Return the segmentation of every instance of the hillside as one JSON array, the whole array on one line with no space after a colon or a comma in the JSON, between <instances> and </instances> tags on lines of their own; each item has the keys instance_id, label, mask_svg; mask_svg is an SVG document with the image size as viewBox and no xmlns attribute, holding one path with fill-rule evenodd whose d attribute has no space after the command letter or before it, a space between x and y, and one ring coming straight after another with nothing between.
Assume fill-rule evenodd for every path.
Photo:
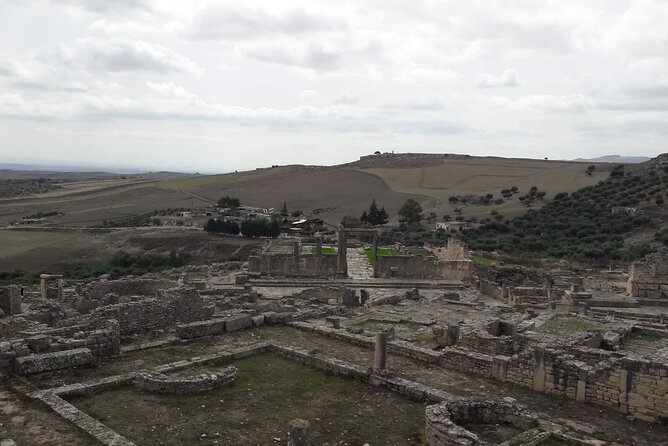
<instances>
[{"instance_id":1,"label":"hillside","mask_svg":"<svg viewBox=\"0 0 668 446\"><path fill-rule=\"evenodd\" d=\"M532 209L524 215L511 219L498 218L475 229L464 231L462 237L472 249L510 253L529 253L538 256L585 259L617 259L630 260L641 256L660 243L665 243L662 235L668 226L668 214L664 199L668 194L668 153L646 162L636 165L617 165L606 180L591 186L587 186L572 193L563 192L556 195L553 200L540 209Z\"/></svg>"},{"instance_id":2,"label":"hillside","mask_svg":"<svg viewBox=\"0 0 668 446\"><path fill-rule=\"evenodd\" d=\"M335 225L346 215L359 215L373 197L389 211L391 222L396 220L396 212L407 198L415 198L422 203L426 212L434 211L439 216L453 213L455 208L460 208L464 216L485 216L494 208L508 216L521 214L527 209L517 198L534 186L546 193L546 199L561 191L571 192L604 179L612 168L611 164L599 164L591 176L585 174L588 164L572 162L437 154L388 154L379 156L364 157L359 161L338 166L322 167L292 165L225 174L163 179L149 178L114 178L68 182L56 191L18 199L0 200L0 221L5 223L39 212L59 211L64 214L48 224L58 226L88 226L100 224L104 220L112 220L168 208L188 208L209 206L225 195L237 196L246 204L267 207L280 207L285 200L291 210L297 209L317 215ZM518 194L498 205L451 204L448 200L450 196L471 196L491 194L498 200L502 188L518 187ZM538 201L533 206L540 206L544 201Z\"/></svg>"}]
</instances>

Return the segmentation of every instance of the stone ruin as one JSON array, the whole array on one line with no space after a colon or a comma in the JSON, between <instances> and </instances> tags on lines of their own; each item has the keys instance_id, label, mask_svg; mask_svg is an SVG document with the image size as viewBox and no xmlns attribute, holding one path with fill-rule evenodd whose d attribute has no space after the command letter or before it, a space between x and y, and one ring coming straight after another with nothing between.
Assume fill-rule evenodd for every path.
<instances>
[{"instance_id":1,"label":"stone ruin","mask_svg":"<svg viewBox=\"0 0 668 446\"><path fill-rule=\"evenodd\" d=\"M636 297L642 297L656 299L668 299L668 248L662 247L655 253L649 254L642 260L633 262L630 268L627 286L627 292L629 296Z\"/></svg>"},{"instance_id":2,"label":"stone ruin","mask_svg":"<svg viewBox=\"0 0 668 446\"><path fill-rule=\"evenodd\" d=\"M611 306L597 291L583 289L589 278L582 273L530 277L501 285L477 276L475 288L464 281L380 278L358 281L340 277L258 277L247 267L212 266L188 268L137 278L67 281L55 278L58 287L0 287L0 376L10 383L17 375L36 386L44 372L67 374L72 367L82 376L136 348L150 353L154 347L197 344L205 353L146 370L129 370L118 376L31 393L58 413L76 423L81 418L61 396L125 383L154 391L185 395L230 384L238 371L220 366L220 360L268 351L331 373L348 376L429 404L426 413L427 445L488 445L476 427L507 424L519 431L509 444L534 445L547 440L581 444L586 435L568 429L548 415L529 411L516 401L477 397L457 398L440 389L406 379L397 356L417 370L426 366L431 376L458 374L511 389L524 389L516 397L531 392L600 408L603 416L614 410L630 418L656 423L668 418L668 314L645 306L643 313ZM465 261L466 247L453 242L438 255L453 261ZM98 423L90 431L101 431L121 445L120 435ZM339 358L327 356L351 348L374 350L371 356L343 352ZM231 339L257 342L229 353ZM187 371L204 364L216 364L215 372ZM317 348L299 349L302 338L320 343ZM308 425L295 423L294 430L302 426L307 439ZM281 333L278 343L270 340L273 333ZM357 364L358 356L368 358L364 365ZM572 329L550 331L563 325ZM656 266L656 256L647 261Z\"/></svg>"}]
</instances>

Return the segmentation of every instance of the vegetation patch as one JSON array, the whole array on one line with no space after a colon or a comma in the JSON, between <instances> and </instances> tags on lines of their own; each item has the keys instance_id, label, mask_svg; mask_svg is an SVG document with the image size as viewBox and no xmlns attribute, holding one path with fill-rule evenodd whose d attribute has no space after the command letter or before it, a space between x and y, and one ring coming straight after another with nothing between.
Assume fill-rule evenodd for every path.
<instances>
[{"instance_id":1,"label":"vegetation patch","mask_svg":"<svg viewBox=\"0 0 668 446\"><path fill-rule=\"evenodd\" d=\"M549 334L586 332L597 331L602 329L601 325L592 321L575 317L571 317L555 316L539 327L538 327L536 331Z\"/></svg>"},{"instance_id":2,"label":"vegetation patch","mask_svg":"<svg viewBox=\"0 0 668 446\"><path fill-rule=\"evenodd\" d=\"M377 256L390 256L399 255L398 251L392 248L378 248ZM375 263L374 258L374 248L365 248L365 253L372 267Z\"/></svg>"},{"instance_id":3,"label":"vegetation patch","mask_svg":"<svg viewBox=\"0 0 668 446\"><path fill-rule=\"evenodd\" d=\"M149 393L129 387L109 391L96 395L71 399L73 404L137 444L181 445L186 444L229 444L242 445L275 444L287 442L287 424L291 419L302 418L311 422L311 444L326 444L333 439L344 440L349 444L362 444L372 439L383 444L424 444L424 404L410 401L392 393L346 378L332 375L271 354L264 354L233 361L238 370L237 379L229 386L203 393L179 396Z\"/></svg>"},{"instance_id":4,"label":"vegetation patch","mask_svg":"<svg viewBox=\"0 0 668 446\"><path fill-rule=\"evenodd\" d=\"M530 209L525 215L509 220L498 219L471 230L464 230L462 236L471 249L512 253L522 252L558 258L591 259L615 259L632 260L643 256L652 251L651 247L645 244L625 246L625 235L637 229L649 227L656 223L644 209L649 206L663 204L663 196L668 190L668 176L665 172L646 175L625 175L623 164L613 169L609 178L595 185L583 188L571 194L559 192L554 199L539 210ZM664 241L660 232L656 240Z\"/></svg>"}]
</instances>

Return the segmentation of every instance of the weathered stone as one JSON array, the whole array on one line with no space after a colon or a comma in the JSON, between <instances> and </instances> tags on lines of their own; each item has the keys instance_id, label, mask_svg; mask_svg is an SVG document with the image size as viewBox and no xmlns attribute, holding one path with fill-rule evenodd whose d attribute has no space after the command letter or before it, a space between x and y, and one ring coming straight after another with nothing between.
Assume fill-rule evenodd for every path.
<instances>
[{"instance_id":1,"label":"weathered stone","mask_svg":"<svg viewBox=\"0 0 668 446\"><path fill-rule=\"evenodd\" d=\"M38 354L20 357L15 360L16 364L16 373L23 375L37 373L47 371L79 366L91 363L93 359L90 349L86 348L81 348L77 349L69 350L59 352Z\"/></svg>"}]
</instances>

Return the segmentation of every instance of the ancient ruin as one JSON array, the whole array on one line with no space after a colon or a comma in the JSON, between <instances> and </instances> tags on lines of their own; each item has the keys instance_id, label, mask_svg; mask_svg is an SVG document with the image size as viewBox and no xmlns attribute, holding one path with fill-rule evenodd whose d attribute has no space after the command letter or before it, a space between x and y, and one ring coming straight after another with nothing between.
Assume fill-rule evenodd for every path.
<instances>
[{"instance_id":1,"label":"ancient ruin","mask_svg":"<svg viewBox=\"0 0 668 446\"><path fill-rule=\"evenodd\" d=\"M631 266L627 286L627 292L629 296L638 297L668 299L668 248L660 248L658 252L646 256L645 259L635 262Z\"/></svg>"},{"instance_id":2,"label":"ancient ruin","mask_svg":"<svg viewBox=\"0 0 668 446\"><path fill-rule=\"evenodd\" d=\"M322 239L312 245L298 238L270 240L247 261L185 267L139 278L71 280L44 274L40 286L8 286L0 289L1 319L0 374L17 395L41 400L49 409L29 409L38 420L61 416L78 428L68 435L93 437L102 444L149 444L161 438L157 430L137 432L123 428L111 412L103 421L86 412L102 410L105 399L123 395L174 395L206 405L211 392L240 392L234 382L260 379L263 365L245 366L257 356L263 364L279 360L303 368L291 373L322 373L352 377L361 392L383 392L405 402L407 410L423 403L417 439L405 444L456 445L606 444L613 437L618 444L655 444L667 434L661 422L668 419L668 317L659 302L663 297L648 291L662 289L664 251L632 266L628 280L632 290L648 290L640 300L623 295L623 280L605 270L583 276L559 269L540 276L510 276L474 268L466 246L452 239L445 248L428 248L426 257L403 253L381 256L377 240L371 233L341 231L338 242L325 253ZM256 441L314 445L328 436L322 429L322 417L305 408L276 424L266 424L267 436L256 432ZM232 444L236 435L249 435L242 425L216 435L206 420L194 426L199 436ZM11 436L20 442L30 435L10 425ZM653 427L629 434L627 428L638 423ZM189 430L184 428L173 441L186 441ZM391 429L411 429L411 423L394 423ZM373 429L375 417L369 417L364 428ZM564 415L559 406L571 407L572 415ZM143 416L139 406L132 413Z\"/></svg>"}]
</instances>

